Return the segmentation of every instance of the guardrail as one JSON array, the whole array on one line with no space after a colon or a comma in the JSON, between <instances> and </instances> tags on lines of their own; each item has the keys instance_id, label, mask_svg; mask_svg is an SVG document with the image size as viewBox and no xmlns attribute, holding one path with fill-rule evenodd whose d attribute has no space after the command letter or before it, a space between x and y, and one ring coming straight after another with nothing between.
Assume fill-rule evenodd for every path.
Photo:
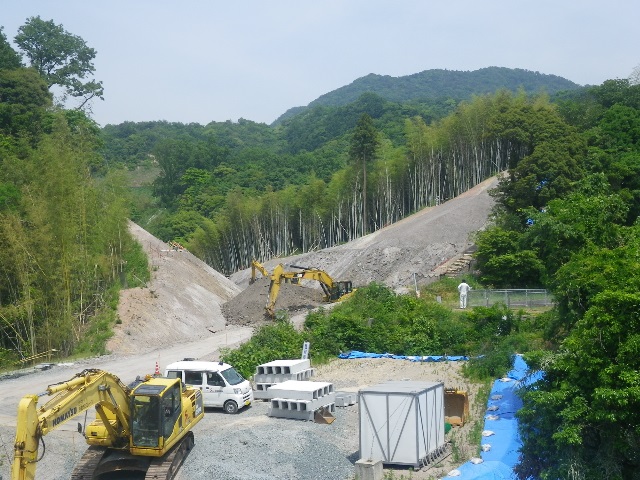
<instances>
[{"instance_id":1,"label":"guardrail","mask_svg":"<svg viewBox=\"0 0 640 480\"><path fill-rule=\"evenodd\" d=\"M43 352L27 357L21 359L16 363L20 363L24 364L45 358L46 357L49 361L53 355L59 351L55 349L51 349L51 350Z\"/></svg>"},{"instance_id":2,"label":"guardrail","mask_svg":"<svg viewBox=\"0 0 640 480\"><path fill-rule=\"evenodd\" d=\"M498 303L503 303L508 307L541 307L553 305L555 302L552 295L545 289L487 289L483 290L471 290L468 294L467 304L469 307L480 306L484 306L488 307Z\"/></svg>"}]
</instances>

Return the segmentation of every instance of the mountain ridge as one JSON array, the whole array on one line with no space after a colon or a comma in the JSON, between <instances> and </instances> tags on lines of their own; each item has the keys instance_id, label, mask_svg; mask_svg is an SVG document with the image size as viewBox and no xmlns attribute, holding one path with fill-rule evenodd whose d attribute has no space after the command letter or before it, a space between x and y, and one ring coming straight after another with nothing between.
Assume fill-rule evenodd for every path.
<instances>
[{"instance_id":1,"label":"mountain ridge","mask_svg":"<svg viewBox=\"0 0 640 480\"><path fill-rule=\"evenodd\" d=\"M355 101L364 93L374 93L389 101L402 103L404 102L432 100L445 97L461 100L477 95L494 92L502 88L515 91L521 88L528 93L544 92L551 94L566 90L581 88L582 86L559 76L522 69L491 66L471 71L440 69L431 69L408 75L396 77L371 73L355 80L349 84L338 88L322 95L305 106L291 107L271 124L280 124L285 120L317 106L341 106Z\"/></svg>"}]
</instances>

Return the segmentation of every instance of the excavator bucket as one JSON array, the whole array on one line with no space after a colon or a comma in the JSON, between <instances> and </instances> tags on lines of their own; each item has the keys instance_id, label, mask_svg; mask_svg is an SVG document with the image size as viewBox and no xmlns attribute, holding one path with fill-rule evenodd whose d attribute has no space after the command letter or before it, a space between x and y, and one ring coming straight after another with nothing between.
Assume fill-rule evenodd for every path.
<instances>
[{"instance_id":1,"label":"excavator bucket","mask_svg":"<svg viewBox=\"0 0 640 480\"><path fill-rule=\"evenodd\" d=\"M453 426L462 426L469 419L469 400L467 391L456 388L445 388L444 393L445 422Z\"/></svg>"},{"instance_id":2,"label":"excavator bucket","mask_svg":"<svg viewBox=\"0 0 640 480\"><path fill-rule=\"evenodd\" d=\"M331 411L326 407L323 407L315 411L314 416L314 422L322 424L332 424L335 419L335 417Z\"/></svg>"}]
</instances>

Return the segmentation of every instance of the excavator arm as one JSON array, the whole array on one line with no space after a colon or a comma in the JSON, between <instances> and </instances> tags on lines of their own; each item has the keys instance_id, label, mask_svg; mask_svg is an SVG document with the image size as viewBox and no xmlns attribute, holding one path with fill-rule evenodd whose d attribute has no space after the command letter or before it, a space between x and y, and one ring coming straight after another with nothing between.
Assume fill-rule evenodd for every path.
<instances>
[{"instance_id":1,"label":"excavator arm","mask_svg":"<svg viewBox=\"0 0 640 480\"><path fill-rule=\"evenodd\" d=\"M254 259L253 258L251 265L251 275L250 284L254 283L256 279L256 270L258 271L266 278L270 276L267 270L261 263Z\"/></svg>"},{"instance_id":2,"label":"excavator arm","mask_svg":"<svg viewBox=\"0 0 640 480\"><path fill-rule=\"evenodd\" d=\"M11 480L34 480L39 447L43 436L64 424L72 418L95 405L97 412L110 435L106 443L113 448L128 448L128 443L130 419L129 402L130 389L121 382L116 376L104 371L91 369L82 371L69 381L49 386L44 393L37 395L27 395L19 403ZM37 405L38 398L45 395L55 395L38 409Z\"/></svg>"},{"instance_id":3,"label":"excavator arm","mask_svg":"<svg viewBox=\"0 0 640 480\"><path fill-rule=\"evenodd\" d=\"M281 263L275 267L275 268L270 278L270 282L268 298L267 302L265 306L266 313L271 317L275 317L275 305L278 295L279 295L280 285L283 278L284 268Z\"/></svg>"}]
</instances>

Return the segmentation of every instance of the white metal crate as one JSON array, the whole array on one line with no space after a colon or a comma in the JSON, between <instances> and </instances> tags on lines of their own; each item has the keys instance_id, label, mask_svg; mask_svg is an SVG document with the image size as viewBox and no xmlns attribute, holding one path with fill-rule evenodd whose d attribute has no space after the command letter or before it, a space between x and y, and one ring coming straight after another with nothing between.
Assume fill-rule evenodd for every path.
<instances>
[{"instance_id":1,"label":"white metal crate","mask_svg":"<svg viewBox=\"0 0 640 480\"><path fill-rule=\"evenodd\" d=\"M360 458L368 460L379 460L386 464L411 465L417 467L428 463L443 453L445 449L444 392L444 384L440 382L392 381L359 390Z\"/></svg>"}]
</instances>

